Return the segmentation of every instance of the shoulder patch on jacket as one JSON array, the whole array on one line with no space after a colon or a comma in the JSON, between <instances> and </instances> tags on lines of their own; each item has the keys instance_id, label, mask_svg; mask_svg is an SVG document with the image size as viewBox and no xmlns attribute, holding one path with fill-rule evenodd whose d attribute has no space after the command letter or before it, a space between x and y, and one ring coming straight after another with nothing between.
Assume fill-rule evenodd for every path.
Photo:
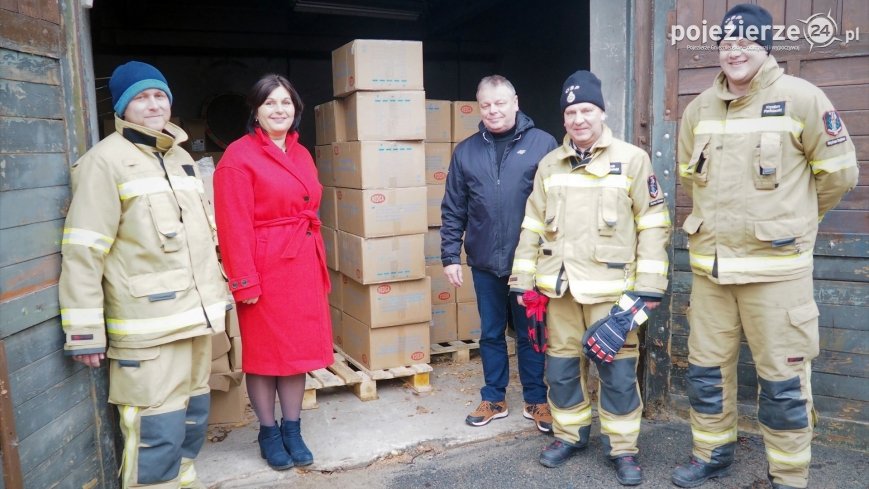
<instances>
[{"instance_id":1,"label":"shoulder patch on jacket","mask_svg":"<svg viewBox=\"0 0 869 489\"><path fill-rule=\"evenodd\" d=\"M761 117L781 116L785 115L785 101L779 101L765 104L762 106Z\"/></svg>"},{"instance_id":2,"label":"shoulder patch on jacket","mask_svg":"<svg viewBox=\"0 0 869 489\"><path fill-rule=\"evenodd\" d=\"M622 173L622 163L620 162L611 162L610 165L609 174L621 175Z\"/></svg>"},{"instance_id":3,"label":"shoulder patch on jacket","mask_svg":"<svg viewBox=\"0 0 869 489\"><path fill-rule=\"evenodd\" d=\"M840 117L836 110L832 111L828 111L823 114L823 122L825 130L830 136L836 136L843 130L843 125Z\"/></svg>"},{"instance_id":4,"label":"shoulder patch on jacket","mask_svg":"<svg viewBox=\"0 0 869 489\"><path fill-rule=\"evenodd\" d=\"M659 188L657 179L655 175L649 176L647 181L648 189L650 197L654 198L658 196Z\"/></svg>"},{"instance_id":5,"label":"shoulder patch on jacket","mask_svg":"<svg viewBox=\"0 0 869 489\"><path fill-rule=\"evenodd\" d=\"M845 142L846 140L847 142L847 137L843 135L833 139L826 141L826 146L828 147Z\"/></svg>"}]
</instances>

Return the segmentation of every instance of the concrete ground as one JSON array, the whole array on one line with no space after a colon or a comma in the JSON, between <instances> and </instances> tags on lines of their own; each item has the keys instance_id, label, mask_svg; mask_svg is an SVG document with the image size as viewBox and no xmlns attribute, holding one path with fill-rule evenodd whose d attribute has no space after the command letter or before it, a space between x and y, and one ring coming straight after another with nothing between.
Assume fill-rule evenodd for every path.
<instances>
[{"instance_id":1,"label":"concrete ground","mask_svg":"<svg viewBox=\"0 0 869 489\"><path fill-rule=\"evenodd\" d=\"M435 357L431 392L417 394L398 379L378 382L379 399L362 403L347 386L317 392L318 408L302 412L303 435L315 458L315 463L304 470L273 471L260 456L256 440L258 425L249 411L249 422L228 426L211 426L207 442L196 463L200 479L212 489L364 487L368 488L463 487L617 487L596 435L597 419L590 447L561 469L546 469L536 462L538 451L552 440L539 432L522 415L523 402L514 364L507 400L511 415L480 428L467 426L463 418L478 405L482 373L479 358L473 354L470 363L457 364ZM688 458L690 443L690 428L683 420L644 422L640 440L641 460L645 473L644 487L670 488L669 475L673 467ZM864 453L815 445L810 487L844 489L869 487L869 470ZM703 486L713 488L766 488L766 467L762 443L757 436L741 434L732 476Z\"/></svg>"}]
</instances>

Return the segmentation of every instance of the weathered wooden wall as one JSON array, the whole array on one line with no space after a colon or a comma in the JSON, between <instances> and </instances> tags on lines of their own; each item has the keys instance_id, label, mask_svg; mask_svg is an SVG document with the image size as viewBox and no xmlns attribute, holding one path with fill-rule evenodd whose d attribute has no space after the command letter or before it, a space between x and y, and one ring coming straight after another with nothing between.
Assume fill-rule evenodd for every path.
<instances>
[{"instance_id":1,"label":"weathered wooden wall","mask_svg":"<svg viewBox=\"0 0 869 489\"><path fill-rule=\"evenodd\" d=\"M804 78L822 88L838 109L856 146L860 168L860 184L822 221L815 251L815 298L820 310L820 355L813 363L812 383L816 407L822 417L816 431L821 440L867 450L869 444L869 312L869 144L869 33L861 33L862 39L843 46L836 42L831 47L810 50L807 42L787 43L801 46L797 51L773 51L777 60L787 73ZM688 408L685 382L688 326L685 314L689 298L692 275L688 261L687 240L680 227L691 210L691 200L677 185L676 196L676 227L673 246L674 266L671 303L670 388L672 405L684 414ZM699 93L710 86L719 70L717 52L685 49L689 41L682 41L673 48L667 42L666 65L678 70L667 82L665 104L670 114L664 121L676 121L688 103ZM764 0L755 2L771 11L775 24L796 24L816 13L830 13L843 30L869 26L869 13L864 0ZM712 0L678 0L670 21L682 26L699 25L704 18L711 24L720 22L727 8L741 2ZM756 373L747 344L743 343L739 359L739 398L744 428L753 427L757 389Z\"/></svg>"},{"instance_id":2,"label":"weathered wooden wall","mask_svg":"<svg viewBox=\"0 0 869 489\"><path fill-rule=\"evenodd\" d=\"M106 404L107 381L104 370L92 371L64 356L57 295L57 283L60 270L60 237L70 197L68 167L87 145L88 107L81 81L78 23L82 14L77 2L0 0L0 135L0 320L0 340L5 344L7 363L0 366L8 372L18 445L19 464L25 488L74 487L116 487L116 465L110 412Z\"/></svg>"}]
</instances>

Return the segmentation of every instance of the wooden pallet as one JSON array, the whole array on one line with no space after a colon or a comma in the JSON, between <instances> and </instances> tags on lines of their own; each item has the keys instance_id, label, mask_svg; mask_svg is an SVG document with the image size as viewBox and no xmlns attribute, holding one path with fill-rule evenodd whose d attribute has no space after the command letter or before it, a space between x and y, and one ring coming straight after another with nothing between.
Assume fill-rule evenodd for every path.
<instances>
[{"instance_id":1,"label":"wooden pallet","mask_svg":"<svg viewBox=\"0 0 869 489\"><path fill-rule=\"evenodd\" d=\"M430 353L433 355L449 354L453 363L467 363L470 359L470 350L479 349L479 340L473 339L471 340L461 340L438 343L432 343ZM511 355L515 354L515 340L508 336L506 337L508 354Z\"/></svg>"},{"instance_id":2,"label":"wooden pallet","mask_svg":"<svg viewBox=\"0 0 869 489\"><path fill-rule=\"evenodd\" d=\"M377 391L377 382L382 380L407 377L406 383L417 392L427 392L431 390L430 379L431 366L427 364L418 364L379 370L371 370L350 357L337 347L335 347L333 364L326 368L317 370L306 374L306 383L303 401L303 409L314 409L318 407L316 398L317 390L330 387L349 386L353 389L354 394L362 401L374 400L378 398Z\"/></svg>"}]
</instances>

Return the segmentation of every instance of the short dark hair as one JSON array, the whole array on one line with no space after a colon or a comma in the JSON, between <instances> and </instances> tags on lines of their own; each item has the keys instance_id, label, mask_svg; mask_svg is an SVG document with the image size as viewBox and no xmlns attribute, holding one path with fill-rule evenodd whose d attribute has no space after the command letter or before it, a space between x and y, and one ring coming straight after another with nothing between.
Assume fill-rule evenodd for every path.
<instances>
[{"instance_id":1,"label":"short dark hair","mask_svg":"<svg viewBox=\"0 0 869 489\"><path fill-rule=\"evenodd\" d=\"M298 93L286 77L272 73L263 76L256 82L250 90L247 97L247 102L250 112L247 124L247 130L251 135L259 125L256 119L258 109L275 89L279 87L285 88L290 94L291 99L294 106L294 117L290 132L298 131L304 106Z\"/></svg>"}]
</instances>

